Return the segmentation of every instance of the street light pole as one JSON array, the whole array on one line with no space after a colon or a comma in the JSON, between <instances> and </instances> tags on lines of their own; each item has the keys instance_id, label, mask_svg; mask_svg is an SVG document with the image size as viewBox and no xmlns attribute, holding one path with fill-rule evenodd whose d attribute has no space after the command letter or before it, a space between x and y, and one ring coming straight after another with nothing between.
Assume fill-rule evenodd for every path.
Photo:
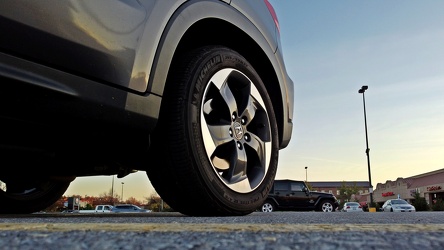
<instances>
[{"instance_id":1,"label":"street light pole","mask_svg":"<svg viewBox=\"0 0 444 250\"><path fill-rule=\"evenodd\" d=\"M358 91L358 93L362 94L363 98L364 116L365 126L366 146L367 163L368 167L369 184L370 200L370 206L374 205L373 204L373 197L372 192L373 194L373 188L371 179L370 162L369 151L370 153L370 151L368 143L367 121L366 116L365 96L364 92L368 89L368 86L364 85Z\"/></svg>"},{"instance_id":2,"label":"street light pole","mask_svg":"<svg viewBox=\"0 0 444 250\"><path fill-rule=\"evenodd\" d=\"M114 174L112 177L112 181L111 196L111 200L114 206L114 198L113 200L114 192Z\"/></svg>"},{"instance_id":3,"label":"street light pole","mask_svg":"<svg viewBox=\"0 0 444 250\"><path fill-rule=\"evenodd\" d=\"M305 167L306 173L306 177L305 182L307 182L307 171L308 167L306 165Z\"/></svg>"},{"instance_id":4,"label":"street light pole","mask_svg":"<svg viewBox=\"0 0 444 250\"><path fill-rule=\"evenodd\" d=\"M122 185L121 198L123 204L123 188L124 182L121 182Z\"/></svg>"}]
</instances>

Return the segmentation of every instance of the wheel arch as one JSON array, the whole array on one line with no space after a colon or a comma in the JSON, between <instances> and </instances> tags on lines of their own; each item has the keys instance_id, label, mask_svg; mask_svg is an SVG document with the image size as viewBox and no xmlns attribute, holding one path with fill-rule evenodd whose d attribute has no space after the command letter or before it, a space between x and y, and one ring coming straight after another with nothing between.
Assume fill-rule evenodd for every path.
<instances>
[{"instance_id":1,"label":"wheel arch","mask_svg":"<svg viewBox=\"0 0 444 250\"><path fill-rule=\"evenodd\" d=\"M279 203L275 200L277 199L271 198L267 198L264 202L264 203L268 203L266 202L273 204L275 206L275 210L278 209Z\"/></svg>"},{"instance_id":2,"label":"wheel arch","mask_svg":"<svg viewBox=\"0 0 444 250\"><path fill-rule=\"evenodd\" d=\"M191 1L182 5L171 19L163 34L157 50L148 84L150 92L162 96L168 76L172 71L174 63L182 54L195 48L207 45L222 45L237 51L250 62L263 80L272 101L278 127L279 143L281 149L288 144L285 127L289 111L284 106L283 96L288 96L287 91L291 91L291 99L293 91L284 89L285 77L277 75L276 71L281 72L278 68L283 67L276 56L275 52L277 44L271 44L246 17L226 3L209 1L195 2ZM247 30L247 33L242 30Z\"/></svg>"}]
</instances>

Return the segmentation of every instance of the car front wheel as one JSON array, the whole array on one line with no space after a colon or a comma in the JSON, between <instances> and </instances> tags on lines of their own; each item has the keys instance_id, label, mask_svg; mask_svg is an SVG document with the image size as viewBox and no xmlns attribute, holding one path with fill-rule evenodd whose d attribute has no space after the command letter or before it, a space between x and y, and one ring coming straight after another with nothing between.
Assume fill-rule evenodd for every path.
<instances>
[{"instance_id":1,"label":"car front wheel","mask_svg":"<svg viewBox=\"0 0 444 250\"><path fill-rule=\"evenodd\" d=\"M334 211L334 207L332 202L330 201L324 201L322 202L320 207L322 212L332 212Z\"/></svg>"},{"instance_id":2,"label":"car front wheel","mask_svg":"<svg viewBox=\"0 0 444 250\"><path fill-rule=\"evenodd\" d=\"M265 202L262 206L262 212L273 212L274 210L274 205L270 202Z\"/></svg>"},{"instance_id":3,"label":"car front wheel","mask_svg":"<svg viewBox=\"0 0 444 250\"><path fill-rule=\"evenodd\" d=\"M154 187L163 200L175 210L188 215L203 216L245 215L255 211L264 201L272 185L277 170L278 144L277 125L271 101L263 82L250 63L237 52L221 46L210 46L191 51L180 59L172 66L164 93L158 127L153 140L153 157L157 163L146 171Z\"/></svg>"}]
</instances>

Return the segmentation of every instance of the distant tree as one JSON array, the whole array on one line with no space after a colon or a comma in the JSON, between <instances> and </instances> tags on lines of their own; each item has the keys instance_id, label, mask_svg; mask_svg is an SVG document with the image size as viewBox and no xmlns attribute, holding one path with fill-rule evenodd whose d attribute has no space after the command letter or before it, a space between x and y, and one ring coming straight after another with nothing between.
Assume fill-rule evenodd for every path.
<instances>
[{"instance_id":1,"label":"distant tree","mask_svg":"<svg viewBox=\"0 0 444 250\"><path fill-rule=\"evenodd\" d=\"M92 205L88 203L89 204L87 204L81 209L88 210L92 210L96 208Z\"/></svg>"},{"instance_id":2,"label":"distant tree","mask_svg":"<svg viewBox=\"0 0 444 250\"><path fill-rule=\"evenodd\" d=\"M439 199L434 200L432 204L431 209L434 211L444 211L444 202L443 200L439 198Z\"/></svg>"},{"instance_id":3,"label":"distant tree","mask_svg":"<svg viewBox=\"0 0 444 250\"><path fill-rule=\"evenodd\" d=\"M352 186L346 185L348 184L344 181L343 181L340 188L339 189L340 194L336 197L339 199L340 199L342 204L349 201L352 201L351 199L353 195L359 194L359 188L356 183L355 181ZM353 201L357 201L358 200L353 200Z\"/></svg>"},{"instance_id":4,"label":"distant tree","mask_svg":"<svg viewBox=\"0 0 444 250\"><path fill-rule=\"evenodd\" d=\"M413 206L415 207L416 211L428 211L429 209L429 207L425 199L425 198L420 196L420 193L416 192L414 195L414 199L412 203Z\"/></svg>"},{"instance_id":5,"label":"distant tree","mask_svg":"<svg viewBox=\"0 0 444 250\"><path fill-rule=\"evenodd\" d=\"M153 211L164 212L170 212L174 211L169 205L162 200L160 196L156 194L152 194L148 199L147 197L147 204L145 208L149 209Z\"/></svg>"},{"instance_id":6,"label":"distant tree","mask_svg":"<svg viewBox=\"0 0 444 250\"><path fill-rule=\"evenodd\" d=\"M112 205L120 203L118 195L116 193L112 194L112 192L110 188L109 192L105 192L100 195L99 196L101 204ZM96 204L94 205L98 205L100 204Z\"/></svg>"},{"instance_id":7,"label":"distant tree","mask_svg":"<svg viewBox=\"0 0 444 250\"><path fill-rule=\"evenodd\" d=\"M123 203L136 205L138 206L142 206L142 202L133 197L130 197Z\"/></svg>"}]
</instances>

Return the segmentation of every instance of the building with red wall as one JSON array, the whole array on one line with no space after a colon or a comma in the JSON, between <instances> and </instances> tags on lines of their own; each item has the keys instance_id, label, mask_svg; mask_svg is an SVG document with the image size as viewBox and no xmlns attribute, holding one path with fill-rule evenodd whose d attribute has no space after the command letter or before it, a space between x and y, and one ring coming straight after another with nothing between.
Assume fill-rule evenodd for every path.
<instances>
[{"instance_id":1,"label":"building with red wall","mask_svg":"<svg viewBox=\"0 0 444 250\"><path fill-rule=\"evenodd\" d=\"M382 205L386 200L399 198L412 202L414 198L415 193L419 193L422 198L423 196L428 204L432 204L434 200L439 199L444 200L444 169L440 169L438 170L406 178L399 177L394 181L387 180L385 184L378 183L374 191L373 196L374 201Z\"/></svg>"}]
</instances>

